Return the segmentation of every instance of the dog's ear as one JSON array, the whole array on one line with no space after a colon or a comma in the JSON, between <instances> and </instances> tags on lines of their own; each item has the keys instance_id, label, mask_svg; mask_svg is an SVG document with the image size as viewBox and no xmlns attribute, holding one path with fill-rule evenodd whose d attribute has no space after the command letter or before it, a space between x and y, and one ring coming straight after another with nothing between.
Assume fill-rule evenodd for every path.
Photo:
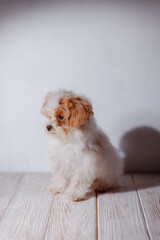
<instances>
[{"instance_id":1,"label":"dog's ear","mask_svg":"<svg viewBox=\"0 0 160 240\"><path fill-rule=\"evenodd\" d=\"M49 111L47 107L48 100L52 93L50 92L48 92L45 98L45 100L42 106L41 113L45 115L46 117L50 118L51 117Z\"/></svg>"},{"instance_id":2,"label":"dog's ear","mask_svg":"<svg viewBox=\"0 0 160 240\"><path fill-rule=\"evenodd\" d=\"M58 125L61 126L78 127L82 125L87 118L88 120L90 116L93 115L93 111L92 106L90 102L84 98L80 96L76 96L78 97L70 97L68 98L64 97L60 99L59 104L60 106L57 108L56 113L56 117Z\"/></svg>"},{"instance_id":3,"label":"dog's ear","mask_svg":"<svg viewBox=\"0 0 160 240\"><path fill-rule=\"evenodd\" d=\"M70 110L70 115L68 120L69 126L73 127L77 127L81 126L84 122L85 120L89 119L90 116L94 114L93 111L93 109L91 103L86 99L80 96L78 96L70 99L70 103L72 104L69 110Z\"/></svg>"}]
</instances>

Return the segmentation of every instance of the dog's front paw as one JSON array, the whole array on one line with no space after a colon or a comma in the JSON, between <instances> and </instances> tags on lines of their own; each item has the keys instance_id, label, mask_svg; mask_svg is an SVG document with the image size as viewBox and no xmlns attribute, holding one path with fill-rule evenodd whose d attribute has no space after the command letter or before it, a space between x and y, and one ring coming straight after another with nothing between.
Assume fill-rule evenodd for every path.
<instances>
[{"instance_id":1,"label":"dog's front paw","mask_svg":"<svg viewBox=\"0 0 160 240\"><path fill-rule=\"evenodd\" d=\"M76 202L81 201L85 199L85 195L80 194L82 195L80 195L75 192L71 193L67 191L68 192L64 192L66 193L64 194L67 199L71 201Z\"/></svg>"},{"instance_id":2,"label":"dog's front paw","mask_svg":"<svg viewBox=\"0 0 160 240\"><path fill-rule=\"evenodd\" d=\"M67 199L74 202L78 202L84 200L86 198L82 198L77 196L71 195L73 196L67 195L65 195Z\"/></svg>"},{"instance_id":3,"label":"dog's front paw","mask_svg":"<svg viewBox=\"0 0 160 240\"><path fill-rule=\"evenodd\" d=\"M54 194L63 193L64 190L65 189L58 186L50 185L49 188L50 192Z\"/></svg>"}]
</instances>

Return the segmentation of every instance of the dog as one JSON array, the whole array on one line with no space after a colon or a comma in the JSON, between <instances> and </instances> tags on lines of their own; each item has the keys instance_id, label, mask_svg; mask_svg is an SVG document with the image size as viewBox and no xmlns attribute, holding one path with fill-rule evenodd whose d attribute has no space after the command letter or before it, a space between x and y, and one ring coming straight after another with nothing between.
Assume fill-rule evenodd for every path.
<instances>
[{"instance_id":1,"label":"dog","mask_svg":"<svg viewBox=\"0 0 160 240\"><path fill-rule=\"evenodd\" d=\"M94 117L93 108L89 99L82 95L76 95L73 91L60 90L58 91L49 92L45 98L42 108L42 112L49 120L46 126L46 129L50 136L49 147L49 157L51 165L51 170L53 174L52 184L50 187L51 192L55 194L58 193L64 193L69 200L76 201L82 200L87 198L87 196L96 192L104 192L111 188L119 186L120 181L123 173L123 163L116 150L112 145L106 135L97 125Z\"/></svg>"}]
</instances>

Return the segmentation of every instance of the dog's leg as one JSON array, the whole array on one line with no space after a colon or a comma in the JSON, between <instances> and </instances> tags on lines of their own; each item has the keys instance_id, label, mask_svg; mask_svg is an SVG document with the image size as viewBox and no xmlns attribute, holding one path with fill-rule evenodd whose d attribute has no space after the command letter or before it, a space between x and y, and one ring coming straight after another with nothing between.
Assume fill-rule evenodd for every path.
<instances>
[{"instance_id":1,"label":"dog's leg","mask_svg":"<svg viewBox=\"0 0 160 240\"><path fill-rule=\"evenodd\" d=\"M86 194L92 193L91 192L91 187L90 189L91 183L91 181L86 178L82 175L80 175L75 177L71 180L71 181L69 186L67 188L65 192L66 197L70 200L74 201L78 201L82 200L86 198Z\"/></svg>"},{"instance_id":2,"label":"dog's leg","mask_svg":"<svg viewBox=\"0 0 160 240\"><path fill-rule=\"evenodd\" d=\"M62 175L55 175L55 177L54 175L52 179L52 183L49 187L49 189L52 193L56 194L57 193L63 193L66 187L66 180L64 176Z\"/></svg>"}]
</instances>

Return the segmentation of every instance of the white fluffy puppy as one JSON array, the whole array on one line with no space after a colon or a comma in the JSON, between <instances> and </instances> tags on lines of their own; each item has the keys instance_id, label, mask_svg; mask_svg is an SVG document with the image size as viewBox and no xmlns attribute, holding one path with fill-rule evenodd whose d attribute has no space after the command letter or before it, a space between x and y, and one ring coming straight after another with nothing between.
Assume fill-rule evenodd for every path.
<instances>
[{"instance_id":1,"label":"white fluffy puppy","mask_svg":"<svg viewBox=\"0 0 160 240\"><path fill-rule=\"evenodd\" d=\"M64 193L71 200L75 201L83 199L87 197L87 195L96 191L105 191L108 189L119 185L120 179L123 172L123 164L116 151L109 141L108 137L97 126L93 114L92 106L89 100L82 95L76 95L71 91L63 91L49 92L45 99L42 109L42 113L49 119L46 129L50 136L49 153L53 175L53 181L51 187L51 191L54 193Z\"/></svg>"}]
</instances>

